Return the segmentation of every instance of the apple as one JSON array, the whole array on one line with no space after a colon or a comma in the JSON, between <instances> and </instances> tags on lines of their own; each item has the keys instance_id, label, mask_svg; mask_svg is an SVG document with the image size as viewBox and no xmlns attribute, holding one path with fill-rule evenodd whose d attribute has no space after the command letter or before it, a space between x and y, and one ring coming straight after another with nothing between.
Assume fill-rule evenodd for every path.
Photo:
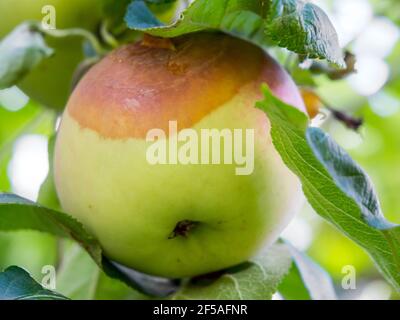
<instances>
[{"instance_id":1,"label":"apple","mask_svg":"<svg viewBox=\"0 0 400 320\"><path fill-rule=\"evenodd\" d=\"M50 58L45 60L19 83L20 88L29 96L46 106L57 109L62 109L65 105L71 90L71 84L72 76L79 63L83 60L82 38L78 37L73 37L58 39L46 37L46 40L49 46L55 49L55 54ZM0 11L1 15L0 24L0 39L5 36L21 23L27 20L32 20L41 21L47 15L41 11L46 6L53 6L56 11L56 29L81 28L95 32L101 20L103 12L103 0L0 0Z\"/></svg>"},{"instance_id":2,"label":"apple","mask_svg":"<svg viewBox=\"0 0 400 320\"><path fill-rule=\"evenodd\" d=\"M261 83L266 82L276 96L305 112L299 91L284 69L260 48L236 38L216 33L197 33L170 40L170 46L161 38L159 47L152 41L139 42L124 46L114 51L91 69L83 78L73 92L62 117L55 148L55 184L63 209L81 221L98 240L109 258L124 265L145 273L170 278L190 277L223 269L245 261L276 240L301 205L302 195L300 183L284 164L271 141L269 121L265 114L255 107L255 102L262 98ZM247 150L248 143L253 144L253 170L244 174L237 174L238 163L206 163L176 161L176 152L182 156L182 147L197 153L196 139L176 138L183 130L200 135L205 130L225 132L253 133L254 140L235 140L233 153L236 149ZM166 164L149 160L148 155L156 143L163 144L173 161ZM210 148L206 148L200 156L209 157ZM220 144L212 153L223 149ZM156 138L157 133L165 133Z\"/></svg>"}]
</instances>

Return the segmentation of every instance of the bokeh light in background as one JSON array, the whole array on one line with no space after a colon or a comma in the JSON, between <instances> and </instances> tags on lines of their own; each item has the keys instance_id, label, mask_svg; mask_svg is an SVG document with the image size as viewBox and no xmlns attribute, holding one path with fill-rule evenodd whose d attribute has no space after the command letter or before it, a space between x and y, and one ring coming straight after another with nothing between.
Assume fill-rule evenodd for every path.
<instances>
[{"instance_id":1,"label":"bokeh light in background","mask_svg":"<svg viewBox=\"0 0 400 320\"><path fill-rule=\"evenodd\" d=\"M20 137L15 141L11 160L8 166L8 174L12 188L12 192L33 201L37 200L40 187L47 175L48 171L48 156L47 145L48 141L47 136L35 134L28 134ZM16 112L24 107L28 103L29 99L23 92L16 87L4 90L0 90L0 105L9 111Z\"/></svg>"},{"instance_id":2,"label":"bokeh light in background","mask_svg":"<svg viewBox=\"0 0 400 320\"><path fill-rule=\"evenodd\" d=\"M383 60L378 57L372 55L366 54L357 56L357 60L356 67L357 73L349 76L348 80L350 84L358 94L365 96L369 96L374 94L378 92L385 84L389 77L389 67Z\"/></svg>"},{"instance_id":3,"label":"bokeh light in background","mask_svg":"<svg viewBox=\"0 0 400 320\"><path fill-rule=\"evenodd\" d=\"M369 98L369 101L372 111L381 117L389 117L395 114L399 111L400 107L400 100L395 97L391 94L384 91L381 91Z\"/></svg>"},{"instance_id":4,"label":"bokeh light in background","mask_svg":"<svg viewBox=\"0 0 400 320\"><path fill-rule=\"evenodd\" d=\"M391 21L385 17L378 17L374 16L373 8L368 0L336 0L332 1L324 0L318 1L310 1L322 6L329 16L338 32L339 40L342 47L348 47L357 57L357 61L356 65L357 73L350 76L347 80L355 91L359 94L365 96L370 96L376 93L382 88L389 78L390 74L389 67L384 59L391 53L400 36L399 28Z\"/></svg>"},{"instance_id":5,"label":"bokeh light in background","mask_svg":"<svg viewBox=\"0 0 400 320\"><path fill-rule=\"evenodd\" d=\"M380 280L375 280L377 281L372 281L366 285L363 289L361 293L358 297L359 300L386 300L390 298L391 296L391 289L389 285L384 281Z\"/></svg>"}]
</instances>

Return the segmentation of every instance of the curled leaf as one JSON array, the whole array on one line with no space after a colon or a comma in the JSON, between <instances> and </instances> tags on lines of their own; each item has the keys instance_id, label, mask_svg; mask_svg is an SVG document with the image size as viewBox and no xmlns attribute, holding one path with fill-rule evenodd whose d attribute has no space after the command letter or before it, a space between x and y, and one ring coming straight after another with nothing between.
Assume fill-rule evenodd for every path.
<instances>
[{"instance_id":1,"label":"curled leaf","mask_svg":"<svg viewBox=\"0 0 400 320\"><path fill-rule=\"evenodd\" d=\"M42 35L34 23L24 23L19 26L0 42L0 89L8 88L16 84L28 73L33 69L44 59L52 55L53 50L47 46Z\"/></svg>"}]
</instances>

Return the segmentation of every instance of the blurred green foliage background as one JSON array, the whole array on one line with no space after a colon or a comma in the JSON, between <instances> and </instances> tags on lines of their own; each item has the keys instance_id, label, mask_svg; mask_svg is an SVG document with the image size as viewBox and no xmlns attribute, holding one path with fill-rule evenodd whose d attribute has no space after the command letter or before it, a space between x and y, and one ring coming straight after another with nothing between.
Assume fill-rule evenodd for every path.
<instances>
[{"instance_id":1,"label":"blurred green foliage background","mask_svg":"<svg viewBox=\"0 0 400 320\"><path fill-rule=\"evenodd\" d=\"M356 73L343 80L331 81L325 75L316 76L317 92L329 106L363 118L365 123L358 132L349 129L332 117L327 109L322 108L320 118L324 118L323 127L338 141L369 174L379 194L384 213L392 222L400 223L400 27L400 0L318 0L313 2L319 5L327 12L338 31L341 45L357 55ZM43 107L32 101L16 88L0 91L0 190L13 192L37 201L40 186L46 177L48 168L47 142L54 132L58 117L56 113ZM304 209L285 231L283 236L300 249L305 251L332 275L340 298L349 299L388 299L397 297L378 273L367 255L355 244L346 238L316 215L309 206L305 205ZM0 269L13 265L19 265L30 271L39 282L43 276L41 268L45 265L53 265L63 270L60 281L64 292L73 297L90 298L94 296L104 298L111 296L120 298L137 297L132 291L108 279L98 271L94 273L95 266L86 255L73 248L60 261L59 246L71 246L46 235L28 231L20 231L15 233L0 233ZM340 285L344 275L343 267L349 265L354 266L357 272L357 290L343 290ZM96 284L104 289L97 291L90 287L90 279L93 275L102 279ZM68 269L80 270L85 276L72 279ZM77 263L71 265L71 259Z\"/></svg>"}]
</instances>

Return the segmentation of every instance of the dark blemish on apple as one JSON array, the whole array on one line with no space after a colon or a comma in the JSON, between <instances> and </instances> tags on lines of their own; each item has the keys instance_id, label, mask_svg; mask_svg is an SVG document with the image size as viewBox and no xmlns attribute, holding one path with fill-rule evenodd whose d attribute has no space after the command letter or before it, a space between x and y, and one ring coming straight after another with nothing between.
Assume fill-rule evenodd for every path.
<instances>
[{"instance_id":1,"label":"dark blemish on apple","mask_svg":"<svg viewBox=\"0 0 400 320\"><path fill-rule=\"evenodd\" d=\"M182 220L177 223L174 229L170 235L169 235L168 239L172 239L177 237L180 236L186 238L191 230L196 227L199 223L199 222L188 220Z\"/></svg>"}]
</instances>

